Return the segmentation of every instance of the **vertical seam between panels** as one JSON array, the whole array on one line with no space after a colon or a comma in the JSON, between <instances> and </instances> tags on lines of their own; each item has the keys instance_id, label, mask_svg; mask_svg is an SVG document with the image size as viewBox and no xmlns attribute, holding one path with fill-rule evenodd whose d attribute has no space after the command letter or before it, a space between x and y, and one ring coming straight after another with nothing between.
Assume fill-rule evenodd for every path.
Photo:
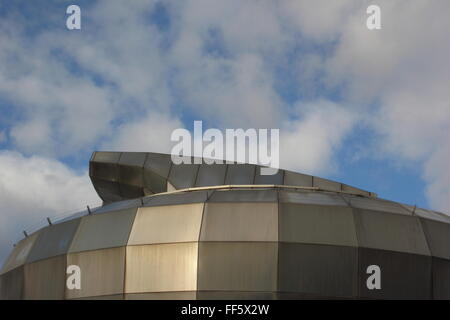
<instances>
[{"instance_id":1,"label":"vertical seam between panels","mask_svg":"<svg viewBox=\"0 0 450 320\"><path fill-rule=\"evenodd\" d=\"M134 213L133 223L131 225L128 235L127 240L125 244L124 261L124 265L123 284L123 288L122 293L124 300L125 298L126 288L127 262L127 257L128 245L134 225L136 221L139 208L140 207L137 207Z\"/></svg>"},{"instance_id":2,"label":"vertical seam between panels","mask_svg":"<svg viewBox=\"0 0 450 320\"><path fill-rule=\"evenodd\" d=\"M123 195L121 186L122 184L120 178L120 162L123 152L120 152L119 155L119 157L116 163L115 164L117 167L117 173L116 182L118 186L119 191L119 195L122 199L122 200L124 199L124 195Z\"/></svg>"},{"instance_id":3,"label":"vertical seam between panels","mask_svg":"<svg viewBox=\"0 0 450 320\"><path fill-rule=\"evenodd\" d=\"M227 177L229 164L226 163L226 160L225 163L225 167L226 165L224 177L223 184L224 186L226 183L226 179Z\"/></svg>"},{"instance_id":4,"label":"vertical seam between panels","mask_svg":"<svg viewBox=\"0 0 450 320\"><path fill-rule=\"evenodd\" d=\"M355 208L352 207L350 201L346 201L348 200L341 194L338 194L339 197L343 199L350 209L352 214L353 226L354 226L356 241L356 272L357 277L356 286L356 296L357 298L361 298L361 289L360 291L361 283L361 277L362 275L360 265L360 238L358 230L356 215Z\"/></svg>"},{"instance_id":5,"label":"vertical seam between panels","mask_svg":"<svg viewBox=\"0 0 450 320\"><path fill-rule=\"evenodd\" d=\"M256 165L254 165L253 176L253 180L252 184L254 185L256 180L256 171L258 166Z\"/></svg>"},{"instance_id":6,"label":"vertical seam between panels","mask_svg":"<svg viewBox=\"0 0 450 320\"><path fill-rule=\"evenodd\" d=\"M144 198L146 195L144 190L146 189L145 180L145 165L147 162L147 158L148 160L149 153L145 153L145 156L144 161L142 165L142 193ZM143 201L142 202L143 204Z\"/></svg>"},{"instance_id":7,"label":"vertical seam between panels","mask_svg":"<svg viewBox=\"0 0 450 320\"><path fill-rule=\"evenodd\" d=\"M416 218L419 220L419 224L420 226L426 242L430 254L429 259L430 257L430 299L434 300L434 290L433 271L433 256L430 244L428 240L427 234L425 231L425 229L421 218L420 218L416 216L412 218Z\"/></svg>"},{"instance_id":8,"label":"vertical seam between panels","mask_svg":"<svg viewBox=\"0 0 450 320\"><path fill-rule=\"evenodd\" d=\"M199 290L199 269L200 249L200 240L203 226L203 222L205 213L206 203L207 199L203 204L201 221L200 224L200 228L197 243L197 257L196 276L196 289L195 287L196 294L196 298Z\"/></svg>"},{"instance_id":9,"label":"vertical seam between panels","mask_svg":"<svg viewBox=\"0 0 450 320\"><path fill-rule=\"evenodd\" d=\"M198 177L200 170L200 168L201 164L195 164L197 167L197 169L194 180L192 187L195 187L197 182ZM203 163L203 158L202 161Z\"/></svg>"},{"instance_id":10,"label":"vertical seam between panels","mask_svg":"<svg viewBox=\"0 0 450 320\"><path fill-rule=\"evenodd\" d=\"M170 182L169 178L172 170L173 162L174 161L170 161L170 165L169 170L167 176L165 180L166 180L166 191L169 191L167 190L168 188L167 183L171 183ZM171 184L173 188L175 188L172 183Z\"/></svg>"},{"instance_id":11,"label":"vertical seam between panels","mask_svg":"<svg viewBox=\"0 0 450 320\"><path fill-rule=\"evenodd\" d=\"M277 294L280 290L280 203L279 190L277 190L277 269L276 288L276 292Z\"/></svg>"}]
</instances>

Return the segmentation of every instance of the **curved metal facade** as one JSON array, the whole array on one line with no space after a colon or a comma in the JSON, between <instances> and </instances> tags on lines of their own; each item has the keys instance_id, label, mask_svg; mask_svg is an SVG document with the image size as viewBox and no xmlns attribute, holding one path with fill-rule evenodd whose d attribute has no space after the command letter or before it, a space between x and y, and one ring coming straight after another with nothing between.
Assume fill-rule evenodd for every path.
<instances>
[{"instance_id":1,"label":"curved metal facade","mask_svg":"<svg viewBox=\"0 0 450 320\"><path fill-rule=\"evenodd\" d=\"M43 228L19 242L1 270L0 285L1 299L299 299L303 298L376 299L450 299L450 218L443 214L376 198L368 192L323 179L284 171L275 176L258 176L257 166L243 165L194 165L173 169L168 155L127 153L94 153L91 163L91 177L97 190L107 204L91 213ZM66 267L77 264L81 270L81 290L66 288ZM381 289L368 290L366 283L369 276L366 271L369 265L378 265L381 271ZM168 185L177 188L205 187L165 193ZM242 185L216 187L225 184Z\"/></svg>"}]
</instances>

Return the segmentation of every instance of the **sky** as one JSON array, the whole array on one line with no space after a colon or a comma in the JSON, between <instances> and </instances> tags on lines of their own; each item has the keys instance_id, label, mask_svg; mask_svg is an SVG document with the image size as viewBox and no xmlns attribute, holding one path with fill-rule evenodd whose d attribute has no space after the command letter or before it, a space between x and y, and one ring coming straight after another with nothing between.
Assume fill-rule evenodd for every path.
<instances>
[{"instance_id":1,"label":"sky","mask_svg":"<svg viewBox=\"0 0 450 320\"><path fill-rule=\"evenodd\" d=\"M224 0L42 1L10 0L0 2L0 264L26 228L43 219L100 202L89 180L88 163L92 152L98 150L171 152L170 134L177 128L193 130L193 120L202 120L204 128L280 128L280 167L335 180L377 193L380 197L399 202L450 213L450 22L450 0L341 0L337 1L319 0L250 1ZM81 7L81 30L66 29L66 9L71 3ZM381 7L381 30L368 30L366 9L371 3Z\"/></svg>"}]
</instances>

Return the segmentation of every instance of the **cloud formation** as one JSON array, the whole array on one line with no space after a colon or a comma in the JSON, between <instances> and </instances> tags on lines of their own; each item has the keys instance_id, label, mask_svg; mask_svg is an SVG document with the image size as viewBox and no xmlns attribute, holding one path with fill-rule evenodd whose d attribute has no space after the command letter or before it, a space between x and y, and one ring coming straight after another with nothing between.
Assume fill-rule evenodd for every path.
<instances>
[{"instance_id":1,"label":"cloud formation","mask_svg":"<svg viewBox=\"0 0 450 320\"><path fill-rule=\"evenodd\" d=\"M31 218L84 205L87 200L96 198L85 173L74 171L80 162L86 163L91 152L96 149L166 152L170 150L170 133L177 127L192 128L192 120L204 120L207 127L230 128L280 128L282 166L320 175L339 171L338 152L345 148L352 153L353 147L344 143L361 125L376 137L367 141L365 154L381 156L389 162L415 163L426 184L426 194L432 208L450 212L450 124L450 73L449 2L445 0L378 0L382 14L382 30L369 31L365 25L367 1L348 0L288 1L165 1L147 0L127 2L111 0L82 2L82 31L69 31L64 28L64 4L53 2L44 8L26 3L32 10L4 5L0 23L0 145L9 150L0 153L1 199L4 242L22 229ZM37 203L39 196L46 201ZM47 184L52 186L44 193Z\"/></svg>"}]
</instances>

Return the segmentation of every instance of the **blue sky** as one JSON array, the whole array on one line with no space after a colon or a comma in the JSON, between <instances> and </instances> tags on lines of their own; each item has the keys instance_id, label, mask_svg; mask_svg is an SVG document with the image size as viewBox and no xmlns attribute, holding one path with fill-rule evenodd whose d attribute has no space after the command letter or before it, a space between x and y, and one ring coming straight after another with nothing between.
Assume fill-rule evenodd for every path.
<instances>
[{"instance_id":1,"label":"blue sky","mask_svg":"<svg viewBox=\"0 0 450 320\"><path fill-rule=\"evenodd\" d=\"M47 216L99 202L87 176L88 161L92 150L153 151L170 152L170 133L181 126L192 130L194 120L204 120L204 128L280 128L280 159L282 167L339 181L377 193L383 198L450 213L450 125L450 65L448 58L450 51L449 22L446 15L450 8L449 2L444 0L421 1L415 0L374 1L382 8L382 30L369 31L366 26L368 1L345 0L339 1L193 1L52 1L38 2L13 0L0 3L0 177L1 243L9 243L25 227ZM81 6L82 29L70 31L66 29L66 8L70 3Z\"/></svg>"}]
</instances>

